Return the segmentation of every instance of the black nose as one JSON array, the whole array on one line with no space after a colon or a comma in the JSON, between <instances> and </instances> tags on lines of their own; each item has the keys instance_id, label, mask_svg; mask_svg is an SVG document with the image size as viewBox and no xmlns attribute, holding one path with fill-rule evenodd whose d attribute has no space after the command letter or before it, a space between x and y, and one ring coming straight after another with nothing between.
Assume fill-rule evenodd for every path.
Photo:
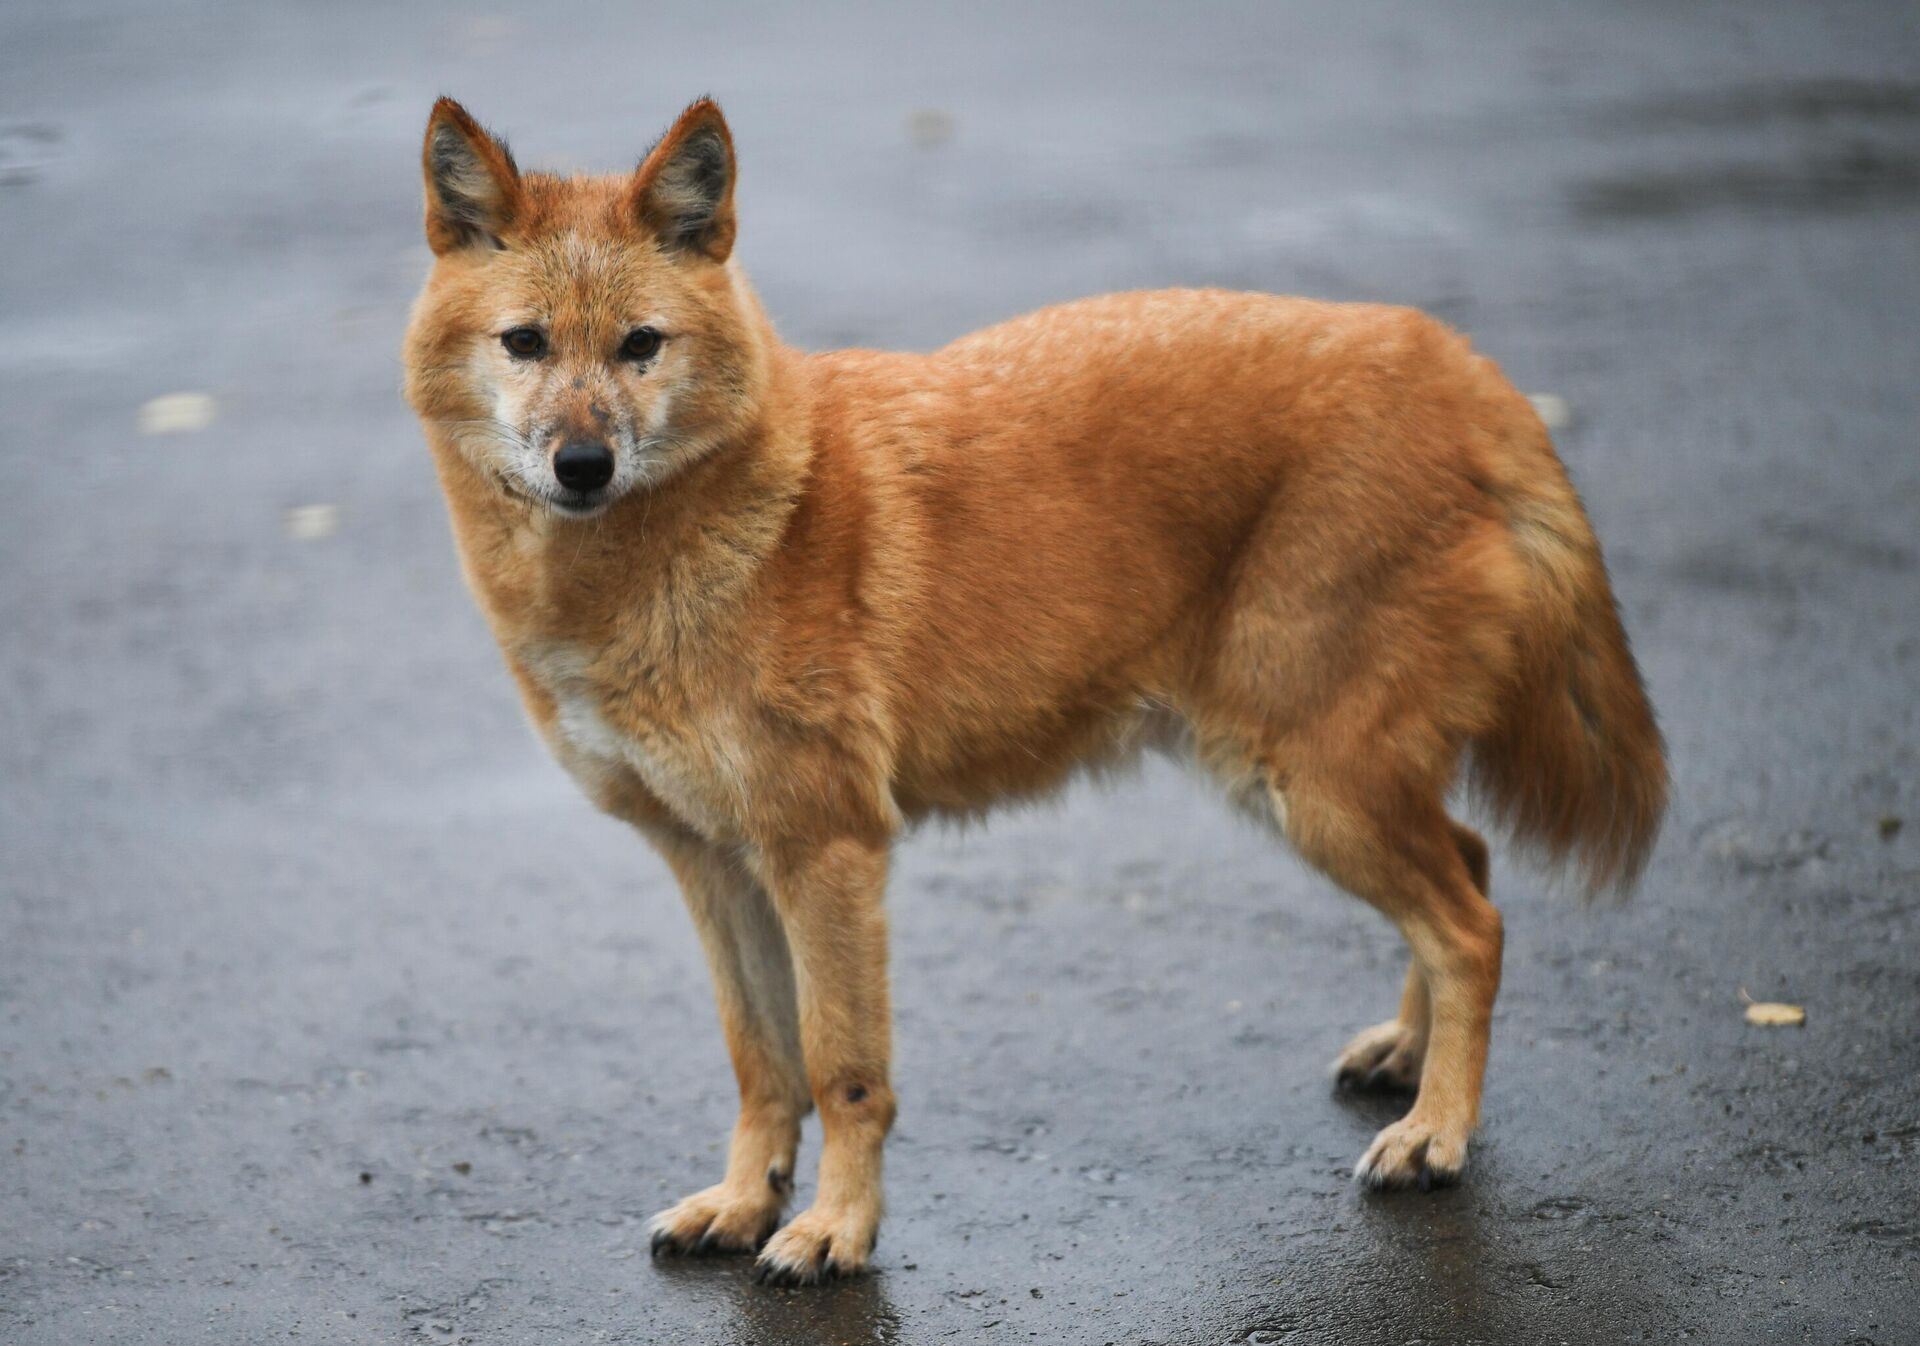
<instances>
[{"instance_id":1,"label":"black nose","mask_svg":"<svg viewBox=\"0 0 1920 1346\"><path fill-rule=\"evenodd\" d=\"M553 461L555 476L563 487L576 492L591 492L604 487L613 477L615 468L614 457L609 448L601 443L571 442L564 445L556 454Z\"/></svg>"}]
</instances>

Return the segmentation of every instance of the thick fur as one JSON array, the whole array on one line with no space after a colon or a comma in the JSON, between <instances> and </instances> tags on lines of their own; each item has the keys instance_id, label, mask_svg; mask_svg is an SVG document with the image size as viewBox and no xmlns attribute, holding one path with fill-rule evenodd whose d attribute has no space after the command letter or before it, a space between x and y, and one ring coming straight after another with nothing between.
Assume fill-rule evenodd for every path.
<instances>
[{"instance_id":1,"label":"thick fur","mask_svg":"<svg viewBox=\"0 0 1920 1346\"><path fill-rule=\"evenodd\" d=\"M1502 944L1482 842L1443 809L1464 764L1521 837L1611 883L1637 873L1657 830L1666 788L1661 746L1586 517L1530 404L1457 335L1416 311L1212 291L1119 294L1033 313L922 356L853 350L806 356L780 343L734 259L733 148L717 107L696 103L631 176L563 179L526 173L457 106L442 100L426 135L427 234L439 256L407 335L407 391L432 447L466 573L541 733L596 804L645 832L679 876L706 948L743 1103L724 1180L658 1217L657 1250L757 1249L764 1276L801 1282L864 1266L878 1231L882 1143L893 1118L883 893L890 842L912 821L1041 794L1149 746L1191 755L1316 866L1397 923L1414 953L1398 1015L1354 1039L1336 1064L1349 1082L1418 1088L1415 1104L1360 1160L1363 1181L1420 1184L1458 1174L1475 1121ZM550 454L584 435L610 446L618 466L603 499L569 505L554 496ZM824 1144L813 1207L781 1227L803 1114L820 1110ZM643 324L663 334L657 356L620 359L622 336ZM546 334L540 359L515 359L500 336L525 325Z\"/></svg>"}]
</instances>

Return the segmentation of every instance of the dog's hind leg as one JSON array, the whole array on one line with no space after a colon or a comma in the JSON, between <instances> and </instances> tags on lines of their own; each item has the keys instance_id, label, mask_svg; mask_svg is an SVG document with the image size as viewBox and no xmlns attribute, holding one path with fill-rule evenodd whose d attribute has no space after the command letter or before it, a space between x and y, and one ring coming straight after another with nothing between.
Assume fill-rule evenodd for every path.
<instances>
[{"instance_id":1,"label":"dog's hind leg","mask_svg":"<svg viewBox=\"0 0 1920 1346\"><path fill-rule=\"evenodd\" d=\"M775 1230L791 1193L801 1121L810 1106L799 1035L797 1002L790 953L781 923L764 888L737 860L710 844L682 833L654 838L678 878L707 955L721 1021L740 1091L741 1102L723 1182L690 1196L654 1217L651 1224L653 1253L752 1252Z\"/></svg>"},{"instance_id":2,"label":"dog's hind leg","mask_svg":"<svg viewBox=\"0 0 1920 1346\"><path fill-rule=\"evenodd\" d=\"M1485 850L1478 837L1448 820L1437 799L1409 783L1297 776L1287 784L1284 813L1286 833L1304 858L1392 919L1411 947L1413 962L1392 1052L1411 1039L1424 1001L1425 1039L1415 1102L1407 1116L1382 1131L1356 1167L1356 1176L1369 1186L1426 1185L1456 1178L1465 1163L1469 1136L1477 1122L1492 1010L1499 983L1503 939L1501 919L1483 892Z\"/></svg>"},{"instance_id":3,"label":"dog's hind leg","mask_svg":"<svg viewBox=\"0 0 1920 1346\"><path fill-rule=\"evenodd\" d=\"M1410 1092L1419 1088L1430 1026L1430 1007L1426 981L1417 960L1410 960L1397 1017L1364 1030L1347 1043L1333 1065L1337 1084L1342 1088ZM1475 887L1484 895L1489 894L1489 858L1485 842L1477 833L1457 823L1450 823L1454 838Z\"/></svg>"}]
</instances>

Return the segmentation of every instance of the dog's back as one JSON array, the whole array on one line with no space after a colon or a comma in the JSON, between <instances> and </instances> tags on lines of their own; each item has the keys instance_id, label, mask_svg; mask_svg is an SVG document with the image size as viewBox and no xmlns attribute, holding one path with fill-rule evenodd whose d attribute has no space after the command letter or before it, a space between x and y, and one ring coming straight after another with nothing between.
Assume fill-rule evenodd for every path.
<instances>
[{"instance_id":1,"label":"dog's back","mask_svg":"<svg viewBox=\"0 0 1920 1346\"><path fill-rule=\"evenodd\" d=\"M1444 789L1464 745L1475 744L1476 777L1522 836L1555 854L1578 852L1598 882L1630 877L1656 829L1663 798L1660 748L1586 520L1530 404L1460 338L1416 311L1211 290L1120 294L1055 307L977 332L927 357L851 352L816 355L813 436L847 509L869 520L856 563L888 593L870 613L890 720L896 725L895 786L905 808L972 808L1057 781L1140 740L1142 707L1180 710L1231 779L1252 768L1220 744L1246 725L1306 725L1342 699L1353 676L1390 687L1407 769ZM801 547L815 577L833 548Z\"/></svg>"}]
</instances>

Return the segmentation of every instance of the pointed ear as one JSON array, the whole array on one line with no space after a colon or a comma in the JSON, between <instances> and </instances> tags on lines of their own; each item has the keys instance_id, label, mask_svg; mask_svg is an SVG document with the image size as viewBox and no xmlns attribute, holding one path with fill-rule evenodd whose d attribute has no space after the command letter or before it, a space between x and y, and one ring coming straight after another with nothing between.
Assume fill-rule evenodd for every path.
<instances>
[{"instance_id":1,"label":"pointed ear","mask_svg":"<svg viewBox=\"0 0 1920 1346\"><path fill-rule=\"evenodd\" d=\"M703 98L690 105L635 172L634 207L641 224L654 233L667 250L691 250L721 263L730 255L736 232L733 198L735 163L730 132L717 104Z\"/></svg>"},{"instance_id":2,"label":"pointed ear","mask_svg":"<svg viewBox=\"0 0 1920 1346\"><path fill-rule=\"evenodd\" d=\"M505 144L490 135L454 100L442 96L432 108L422 152L426 192L426 236L437 256L475 243L501 247L500 237L513 220L521 199L518 171Z\"/></svg>"}]
</instances>

